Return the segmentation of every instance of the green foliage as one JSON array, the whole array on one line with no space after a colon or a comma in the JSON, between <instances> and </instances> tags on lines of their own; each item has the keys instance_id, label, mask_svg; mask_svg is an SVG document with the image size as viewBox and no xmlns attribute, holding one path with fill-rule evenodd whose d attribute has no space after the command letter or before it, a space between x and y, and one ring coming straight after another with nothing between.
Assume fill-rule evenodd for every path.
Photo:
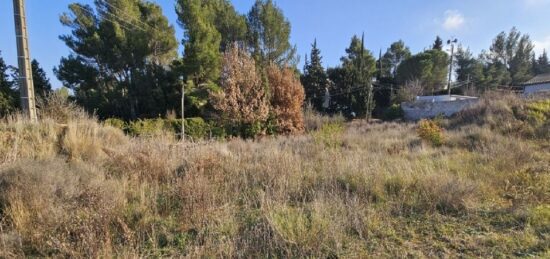
<instances>
[{"instance_id":1,"label":"green foliage","mask_svg":"<svg viewBox=\"0 0 550 259\"><path fill-rule=\"evenodd\" d=\"M428 50L415 55L408 59L407 59L400 64L397 69L397 81L402 84L412 80L420 80L425 92L428 93L442 89L446 84L448 71L449 57L446 53L440 50L434 49L432 50Z\"/></svg>"},{"instance_id":2,"label":"green foliage","mask_svg":"<svg viewBox=\"0 0 550 259\"><path fill-rule=\"evenodd\" d=\"M444 139L443 130L435 121L423 119L418 124L417 133L420 138L430 143L435 146L440 146L444 143Z\"/></svg>"},{"instance_id":3,"label":"green foliage","mask_svg":"<svg viewBox=\"0 0 550 259\"><path fill-rule=\"evenodd\" d=\"M159 118L157 119L141 119L134 121L129 122L127 127L127 131L130 135L137 136L152 136L161 135L167 132L173 132L171 127L167 124L165 120Z\"/></svg>"},{"instance_id":4,"label":"green foliage","mask_svg":"<svg viewBox=\"0 0 550 259\"><path fill-rule=\"evenodd\" d=\"M528 117L529 120L538 125L541 125L550 121L550 99L545 99L547 100L542 100L533 102L526 105L526 109Z\"/></svg>"},{"instance_id":5,"label":"green foliage","mask_svg":"<svg viewBox=\"0 0 550 259\"><path fill-rule=\"evenodd\" d=\"M350 45L346 50L347 55L341 58L342 65L342 69L339 73L339 78L335 82L339 92L346 93L339 102L345 105L349 114L353 112L358 116L369 118L374 107L372 85L371 80L374 74L376 62L370 51L364 48L364 37L353 36Z\"/></svg>"},{"instance_id":6,"label":"green foliage","mask_svg":"<svg viewBox=\"0 0 550 259\"><path fill-rule=\"evenodd\" d=\"M184 30L184 40L183 38L184 52L183 63L184 73L188 78L198 84L210 81L215 81L220 77L221 57L220 48L222 36L216 28L214 20L217 15L211 1L194 0L178 0L176 9L178 14L178 19Z\"/></svg>"},{"instance_id":7,"label":"green foliage","mask_svg":"<svg viewBox=\"0 0 550 259\"><path fill-rule=\"evenodd\" d=\"M437 50L442 51L443 49L443 40L439 37L441 36L437 36L435 40L432 48L433 50Z\"/></svg>"},{"instance_id":8,"label":"green foliage","mask_svg":"<svg viewBox=\"0 0 550 259\"><path fill-rule=\"evenodd\" d=\"M404 114L400 104L393 104L393 105L389 107L384 111L384 115L383 116L385 120L394 120L403 118Z\"/></svg>"},{"instance_id":9,"label":"green foliage","mask_svg":"<svg viewBox=\"0 0 550 259\"><path fill-rule=\"evenodd\" d=\"M380 75L384 78L395 78L397 71L397 67L405 60L411 57L411 53L409 48L405 44L401 39L399 41L392 43L382 58L382 71L380 71Z\"/></svg>"},{"instance_id":10,"label":"green foliage","mask_svg":"<svg viewBox=\"0 0 550 259\"><path fill-rule=\"evenodd\" d=\"M35 92L37 97L44 99L48 95L52 92L52 87L50 82L49 81L45 72L40 66L39 62L37 60L33 60L31 64L32 68L33 82Z\"/></svg>"},{"instance_id":11,"label":"green foliage","mask_svg":"<svg viewBox=\"0 0 550 259\"><path fill-rule=\"evenodd\" d=\"M286 65L295 65L296 61L296 47L293 47L289 42L291 30L290 22L285 17L282 10L271 0L256 0L248 15L247 23L248 25L248 43L253 56L258 64L263 67L267 67L268 64L274 63L282 67Z\"/></svg>"},{"instance_id":12,"label":"green foliage","mask_svg":"<svg viewBox=\"0 0 550 259\"><path fill-rule=\"evenodd\" d=\"M105 125L107 125L120 129L124 131L126 130L128 125L127 126L126 122L120 119L116 118L109 118L104 121Z\"/></svg>"},{"instance_id":13,"label":"green foliage","mask_svg":"<svg viewBox=\"0 0 550 259\"><path fill-rule=\"evenodd\" d=\"M325 110L323 106L325 94L325 90L328 86L327 81L327 75L324 68L322 64L322 59L320 51L317 47L317 43L316 39L312 45L311 53L310 58L311 56L309 63L306 57L304 69L304 74L301 79L303 85L305 90L306 99L306 103L311 103L317 111L321 111Z\"/></svg>"},{"instance_id":14,"label":"green foliage","mask_svg":"<svg viewBox=\"0 0 550 259\"><path fill-rule=\"evenodd\" d=\"M542 233L550 233L550 206L548 205L540 205L530 210L528 221L530 226L534 228L537 232Z\"/></svg>"},{"instance_id":15,"label":"green foliage","mask_svg":"<svg viewBox=\"0 0 550 259\"><path fill-rule=\"evenodd\" d=\"M547 54L546 50L543 50L543 53L539 56L537 60L533 60L533 62L534 66L533 67L535 76L536 75L550 73L550 61Z\"/></svg>"},{"instance_id":16,"label":"green foliage","mask_svg":"<svg viewBox=\"0 0 550 259\"><path fill-rule=\"evenodd\" d=\"M0 55L0 117L4 116L15 111L17 106L17 92L13 88L16 82L13 82L8 74L9 68L5 63L2 57Z\"/></svg>"},{"instance_id":17,"label":"green foliage","mask_svg":"<svg viewBox=\"0 0 550 259\"><path fill-rule=\"evenodd\" d=\"M332 148L337 148L342 145L342 141L341 136L345 130L343 123L334 122L330 122L322 125L320 129L311 133L313 139L316 144L324 145L325 147Z\"/></svg>"},{"instance_id":18,"label":"green foliage","mask_svg":"<svg viewBox=\"0 0 550 259\"><path fill-rule=\"evenodd\" d=\"M471 82L481 82L485 80L484 75L484 70L483 63L474 57L469 49L465 49L461 46L459 46L455 55L456 75L456 80L460 82L466 81L470 78Z\"/></svg>"},{"instance_id":19,"label":"green foliage","mask_svg":"<svg viewBox=\"0 0 550 259\"><path fill-rule=\"evenodd\" d=\"M61 23L71 29L71 34L60 36L61 40L71 49L71 55L62 58L60 64L55 70L57 76L66 86L74 91L76 100L90 112L94 112L102 118L115 117L130 119L141 117L149 117L164 113L178 104L171 98L177 85L177 76L170 70L165 69L177 55L177 42L174 29L163 14L160 6L150 1L138 0L95 0L95 7L75 3L69 6L70 12L61 15Z\"/></svg>"},{"instance_id":20,"label":"green foliage","mask_svg":"<svg viewBox=\"0 0 550 259\"><path fill-rule=\"evenodd\" d=\"M502 84L506 83L515 85L523 83L532 77L532 60L534 46L528 35L522 35L514 26L509 33L501 32L493 41L493 43L490 48L490 53L484 58L489 61L491 65L495 65L498 67L506 67L508 75L501 77L504 79L511 79L499 82Z\"/></svg>"}]
</instances>

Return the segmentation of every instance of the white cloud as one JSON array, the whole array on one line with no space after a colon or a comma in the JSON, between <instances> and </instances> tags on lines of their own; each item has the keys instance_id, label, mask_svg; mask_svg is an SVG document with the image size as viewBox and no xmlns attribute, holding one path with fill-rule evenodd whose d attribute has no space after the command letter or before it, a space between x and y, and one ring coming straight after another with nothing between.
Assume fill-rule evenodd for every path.
<instances>
[{"instance_id":1,"label":"white cloud","mask_svg":"<svg viewBox=\"0 0 550 259\"><path fill-rule=\"evenodd\" d=\"M449 31L454 30L460 29L464 26L465 22L465 18L459 11L455 10L447 10L444 15L445 17L442 25L444 29Z\"/></svg>"},{"instance_id":2,"label":"white cloud","mask_svg":"<svg viewBox=\"0 0 550 259\"><path fill-rule=\"evenodd\" d=\"M547 36L547 37L541 40L534 40L533 42L535 46L534 49L534 50L537 56L543 53L543 50L545 50L548 52L550 52L550 36Z\"/></svg>"}]
</instances>

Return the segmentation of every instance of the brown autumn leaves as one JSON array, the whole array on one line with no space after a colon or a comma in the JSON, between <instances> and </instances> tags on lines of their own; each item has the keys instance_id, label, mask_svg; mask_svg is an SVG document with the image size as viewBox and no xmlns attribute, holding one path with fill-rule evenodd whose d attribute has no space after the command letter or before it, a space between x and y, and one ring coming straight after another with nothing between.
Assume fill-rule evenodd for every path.
<instances>
[{"instance_id":1,"label":"brown autumn leaves","mask_svg":"<svg viewBox=\"0 0 550 259\"><path fill-rule=\"evenodd\" d=\"M224 53L221 77L222 92L215 94L213 107L221 113L224 120L233 125L264 125L270 122L274 123L276 131L283 134L296 134L304 131L304 124L302 108L305 96L303 87L293 70L287 66L282 68L272 63L264 69L258 68L254 59L244 50L235 45Z\"/></svg>"}]
</instances>

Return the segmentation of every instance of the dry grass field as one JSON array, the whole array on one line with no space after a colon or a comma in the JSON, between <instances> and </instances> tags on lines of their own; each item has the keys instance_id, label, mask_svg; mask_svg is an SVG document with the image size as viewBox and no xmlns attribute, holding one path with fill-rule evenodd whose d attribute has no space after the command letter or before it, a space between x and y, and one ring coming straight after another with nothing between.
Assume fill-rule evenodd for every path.
<instances>
[{"instance_id":1,"label":"dry grass field","mask_svg":"<svg viewBox=\"0 0 550 259\"><path fill-rule=\"evenodd\" d=\"M292 257L339 258L460 257L550 257L550 100L526 101L509 96L491 96L475 107L452 119L434 121L440 143L434 143L429 134L422 139L418 125L411 123L345 123L340 119L307 114L308 133L300 136L267 137L259 140L236 139L204 143L181 143L168 135L151 138L132 138L81 113L62 109L52 111L36 125L14 117L4 119L0 126L0 257L235 257L239 258Z\"/></svg>"}]
</instances>

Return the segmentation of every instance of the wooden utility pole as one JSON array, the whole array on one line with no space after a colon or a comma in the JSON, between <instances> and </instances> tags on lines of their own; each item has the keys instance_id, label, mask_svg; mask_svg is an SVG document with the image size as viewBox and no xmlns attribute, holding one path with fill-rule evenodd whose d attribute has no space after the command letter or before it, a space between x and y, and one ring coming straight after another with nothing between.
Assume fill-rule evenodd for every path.
<instances>
[{"instance_id":1,"label":"wooden utility pole","mask_svg":"<svg viewBox=\"0 0 550 259\"><path fill-rule=\"evenodd\" d=\"M28 36L24 0L13 0L14 11L15 29L17 45L20 89L21 103L21 107L25 115L33 122L37 121L37 116L36 112L34 88L32 74L32 70L29 51Z\"/></svg>"}]
</instances>

